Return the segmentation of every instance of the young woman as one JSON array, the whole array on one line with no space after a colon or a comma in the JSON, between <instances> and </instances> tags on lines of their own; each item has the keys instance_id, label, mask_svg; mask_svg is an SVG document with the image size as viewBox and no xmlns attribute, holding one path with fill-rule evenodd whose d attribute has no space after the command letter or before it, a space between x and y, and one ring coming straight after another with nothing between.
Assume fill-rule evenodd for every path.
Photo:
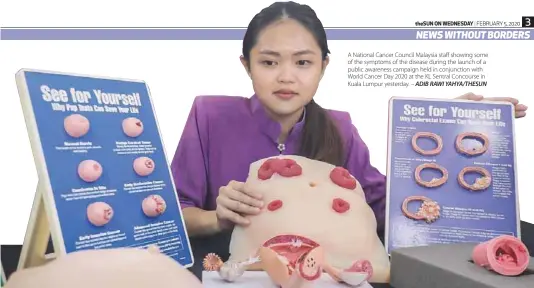
<instances>
[{"instance_id":1,"label":"young woman","mask_svg":"<svg viewBox=\"0 0 534 288\"><path fill-rule=\"evenodd\" d=\"M244 188L250 163L260 159L280 154L296 154L342 166L349 170L361 183L369 203L376 215L379 235L384 231L386 191L385 186L386 177L371 165L368 148L352 123L349 113L322 109L313 99L321 79L329 62L327 39L322 23L310 7L292 2L277 2L264 9L253 18L244 37L241 61L252 82L255 93L252 97L202 96L196 97L171 166L183 210L184 219L190 236L213 235L235 225L247 225L247 221L242 215L258 213L263 204L261 197ZM517 117L523 117L527 107L519 105L515 99L496 99L516 102ZM469 93L459 97L466 99L481 100L482 96Z\"/></svg>"}]
</instances>

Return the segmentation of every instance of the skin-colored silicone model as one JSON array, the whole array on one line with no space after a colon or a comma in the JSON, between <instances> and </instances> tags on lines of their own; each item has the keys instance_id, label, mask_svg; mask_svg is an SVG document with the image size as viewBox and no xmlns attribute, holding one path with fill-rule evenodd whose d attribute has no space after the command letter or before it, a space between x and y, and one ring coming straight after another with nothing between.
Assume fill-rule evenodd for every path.
<instances>
[{"instance_id":1,"label":"skin-colored silicone model","mask_svg":"<svg viewBox=\"0 0 534 288\"><path fill-rule=\"evenodd\" d=\"M144 128L143 123L138 119L134 117L130 117L123 120L122 125L123 130L126 135L133 138L134 137L138 137L143 132Z\"/></svg>"},{"instance_id":2,"label":"skin-colored silicone model","mask_svg":"<svg viewBox=\"0 0 534 288\"><path fill-rule=\"evenodd\" d=\"M475 191L479 191L487 189L491 185L492 179L490 172L486 169L481 167L464 167L458 175L458 181L460 185L464 188L468 190ZM482 175L476 179L474 184L469 184L464 178L466 173L469 173L472 172Z\"/></svg>"},{"instance_id":3,"label":"skin-colored silicone model","mask_svg":"<svg viewBox=\"0 0 534 288\"><path fill-rule=\"evenodd\" d=\"M113 218L114 212L110 205L104 202L94 202L87 207L87 217L90 223L96 226L102 226L108 223Z\"/></svg>"},{"instance_id":4,"label":"skin-colored silicone model","mask_svg":"<svg viewBox=\"0 0 534 288\"><path fill-rule=\"evenodd\" d=\"M440 216L441 208L437 202L430 199L430 198L423 196L410 196L405 199L402 204L401 209L403 214L408 218L414 220L423 220L427 222L427 223L431 223L437 220ZM411 212L408 208L408 204L413 201L417 201L421 202L421 206L415 213Z\"/></svg>"},{"instance_id":5,"label":"skin-colored silicone model","mask_svg":"<svg viewBox=\"0 0 534 288\"><path fill-rule=\"evenodd\" d=\"M424 187L429 188L433 188L438 187L446 183L448 179L449 175L449 174L446 168L435 163L425 163L418 166L417 167L414 172L414 176L416 183ZM432 180L428 181L423 180L421 176L421 172L425 169L430 169L438 171L442 174L442 178L433 178Z\"/></svg>"},{"instance_id":6,"label":"skin-colored silicone model","mask_svg":"<svg viewBox=\"0 0 534 288\"><path fill-rule=\"evenodd\" d=\"M134 162L133 167L135 172L140 176L147 176L151 174L154 170L155 168L155 164L153 160L147 157L142 156L134 160Z\"/></svg>"},{"instance_id":7,"label":"skin-colored silicone model","mask_svg":"<svg viewBox=\"0 0 534 288\"><path fill-rule=\"evenodd\" d=\"M474 249L472 255L472 259L475 264L495 272L504 276L517 276L523 273L528 267L530 259L529 252L525 244L515 237L507 235L503 235L477 245Z\"/></svg>"},{"instance_id":8,"label":"skin-colored silicone model","mask_svg":"<svg viewBox=\"0 0 534 288\"><path fill-rule=\"evenodd\" d=\"M93 182L97 180L101 177L103 170L101 164L94 160L83 160L78 166L78 174L80 178L86 182Z\"/></svg>"},{"instance_id":9,"label":"skin-colored silicone model","mask_svg":"<svg viewBox=\"0 0 534 288\"><path fill-rule=\"evenodd\" d=\"M484 154L488 149L489 147L489 139L485 134L474 132L466 132L458 135L456 139L455 146L458 152L467 156L476 156ZM467 138L473 138L481 141L483 145L481 147L477 148L469 149L465 148L462 144L462 141Z\"/></svg>"},{"instance_id":10,"label":"skin-colored silicone model","mask_svg":"<svg viewBox=\"0 0 534 288\"><path fill-rule=\"evenodd\" d=\"M145 288L149 287L170 288L201 288L205 287L195 275L181 265L175 260L157 249L137 247L122 247L118 245L114 247L107 247L103 249L82 249L70 252L53 260L53 264L31 266L31 269L19 269L9 277L9 281L4 288ZM92 243L96 243L102 239L95 238Z\"/></svg>"},{"instance_id":11,"label":"skin-colored silicone model","mask_svg":"<svg viewBox=\"0 0 534 288\"><path fill-rule=\"evenodd\" d=\"M67 134L72 137L75 138L79 138L87 134L90 128L90 123L88 119L84 116L79 114L74 114L67 116L64 120L64 128Z\"/></svg>"},{"instance_id":12,"label":"skin-colored silicone model","mask_svg":"<svg viewBox=\"0 0 534 288\"><path fill-rule=\"evenodd\" d=\"M296 155L282 155L259 160L251 164L246 182L249 190L262 196L265 206L259 214L247 216L250 224L246 226L235 225L230 242L230 258L224 264L213 254L208 255L204 262L206 270L215 271L226 281L236 281L245 271L261 270L266 272L277 287L300 288L312 285L324 274L346 287L364 287L365 282L388 283L390 267L389 258L376 232L376 217L367 202L365 193L359 181L344 168ZM355 229L347 229L348 225Z\"/></svg>"},{"instance_id":13,"label":"skin-colored silicone model","mask_svg":"<svg viewBox=\"0 0 534 288\"><path fill-rule=\"evenodd\" d=\"M142 209L145 215L149 217L156 217L164 213L166 209L166 203L162 197L158 195L150 195L143 200L142 205Z\"/></svg>"},{"instance_id":14,"label":"skin-colored silicone model","mask_svg":"<svg viewBox=\"0 0 534 288\"><path fill-rule=\"evenodd\" d=\"M443 142L442 138L438 135L434 133L428 132L417 132L412 138L412 148L418 153L424 156L433 156L437 155L442 151L443 147ZM429 150L425 150L420 147L417 144L417 140L420 138L428 138L434 141L437 145L436 144L437 147L433 149Z\"/></svg>"}]
</instances>

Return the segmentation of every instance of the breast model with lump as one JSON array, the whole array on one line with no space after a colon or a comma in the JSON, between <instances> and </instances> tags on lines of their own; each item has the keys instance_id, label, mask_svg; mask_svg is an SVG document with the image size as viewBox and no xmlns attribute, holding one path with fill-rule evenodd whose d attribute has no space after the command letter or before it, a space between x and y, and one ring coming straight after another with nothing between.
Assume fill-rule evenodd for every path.
<instances>
[{"instance_id":1,"label":"breast model with lump","mask_svg":"<svg viewBox=\"0 0 534 288\"><path fill-rule=\"evenodd\" d=\"M365 195L360 183L344 168L299 156L284 156L265 159L252 163L246 183L246 187L262 195L265 207L259 215L249 216L251 224L245 227L238 226L234 228L230 245L231 261L242 261L257 253L259 248L269 248L273 251L290 266L319 246L323 254L316 257L324 260L322 268L340 282L339 276L344 270L368 263L373 271L369 278L375 282L387 282L389 278L389 258L376 232L377 227L375 215L367 203ZM261 264L249 266L250 270L262 269Z\"/></svg>"},{"instance_id":2,"label":"breast model with lump","mask_svg":"<svg viewBox=\"0 0 534 288\"><path fill-rule=\"evenodd\" d=\"M137 288L153 287L166 288L177 287L200 288L204 286L192 273L170 257L153 249L131 248L112 248L110 249L96 249L82 250L65 255L47 264L32 268L19 270L11 276L5 288L32 288L36 287L43 288L116 288L120 287Z\"/></svg>"}]
</instances>

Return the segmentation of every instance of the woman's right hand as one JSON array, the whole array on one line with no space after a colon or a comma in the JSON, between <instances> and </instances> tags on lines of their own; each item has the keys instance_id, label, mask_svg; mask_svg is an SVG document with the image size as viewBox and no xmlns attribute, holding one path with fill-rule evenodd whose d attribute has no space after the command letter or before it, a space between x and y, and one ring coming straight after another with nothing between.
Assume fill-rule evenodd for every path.
<instances>
[{"instance_id":1,"label":"woman's right hand","mask_svg":"<svg viewBox=\"0 0 534 288\"><path fill-rule=\"evenodd\" d=\"M231 228L234 224L241 225L247 225L251 222L244 216L251 215L255 215L259 213L263 207L262 196L247 189L245 183L236 181L230 181L228 185L224 186L219 189L219 195L216 200L217 205L216 212L217 218L222 229Z\"/></svg>"}]
</instances>

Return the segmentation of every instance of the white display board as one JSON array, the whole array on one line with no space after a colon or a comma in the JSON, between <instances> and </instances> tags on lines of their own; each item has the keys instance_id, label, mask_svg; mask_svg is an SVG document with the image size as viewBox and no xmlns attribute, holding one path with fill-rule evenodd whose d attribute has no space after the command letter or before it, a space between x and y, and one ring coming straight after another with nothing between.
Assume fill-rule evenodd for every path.
<instances>
[{"instance_id":1,"label":"white display board","mask_svg":"<svg viewBox=\"0 0 534 288\"><path fill-rule=\"evenodd\" d=\"M273 283L266 272L260 271L246 271L239 279L234 282L227 282L222 279L217 272L208 272L204 271L202 277L203 286L209 288L280 288ZM345 288L349 286L335 282L328 274L324 273L321 278L315 281L312 286L305 286L308 288L314 287L321 288ZM366 282L357 288L371 288L373 287Z\"/></svg>"}]
</instances>

